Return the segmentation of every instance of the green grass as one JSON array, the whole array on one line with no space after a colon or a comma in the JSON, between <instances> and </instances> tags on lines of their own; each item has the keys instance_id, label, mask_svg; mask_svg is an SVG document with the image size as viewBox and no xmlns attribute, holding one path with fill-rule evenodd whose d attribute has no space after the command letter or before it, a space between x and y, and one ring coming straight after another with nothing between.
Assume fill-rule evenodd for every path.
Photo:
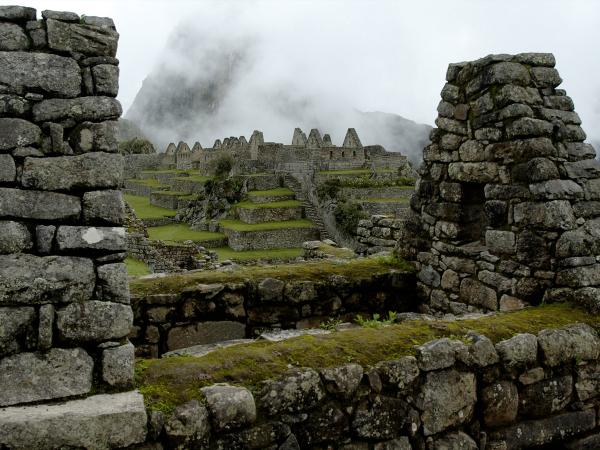
<instances>
[{"instance_id":1,"label":"green grass","mask_svg":"<svg viewBox=\"0 0 600 450\"><path fill-rule=\"evenodd\" d=\"M362 202L379 203L400 203L405 204L409 203L410 199L411 198L405 197L399 197L395 198L371 198L357 199Z\"/></svg>"},{"instance_id":2,"label":"green grass","mask_svg":"<svg viewBox=\"0 0 600 450\"><path fill-rule=\"evenodd\" d=\"M213 249L218 255L220 261L226 260L241 261L264 260L280 259L281 260L292 260L302 255L302 248L287 248L279 249L257 250L235 251L228 247L222 247L220 248Z\"/></svg>"},{"instance_id":3,"label":"green grass","mask_svg":"<svg viewBox=\"0 0 600 450\"><path fill-rule=\"evenodd\" d=\"M284 221L272 221L255 224L248 224L239 220L229 219L225 219L218 222L225 228L237 231L258 231L273 230L295 228L315 228L315 224L309 220L303 219Z\"/></svg>"},{"instance_id":4,"label":"green grass","mask_svg":"<svg viewBox=\"0 0 600 450\"><path fill-rule=\"evenodd\" d=\"M147 219L156 219L168 217L174 217L177 211L152 205L151 206L149 197L130 195L124 195L124 199L127 203L134 211L137 217L142 220Z\"/></svg>"},{"instance_id":5,"label":"green grass","mask_svg":"<svg viewBox=\"0 0 600 450\"><path fill-rule=\"evenodd\" d=\"M277 278L285 281L302 280L320 281L327 280L332 276L339 275L352 280L370 279L375 276L388 273L392 270L398 270L404 272L414 271L412 264L397 258L387 257L372 257L370 258L360 258L343 261L324 260L311 262L258 266L246 266L238 267L231 271L206 271L183 274L175 274L152 280L135 280L130 285L131 292L141 296L158 293L177 293L188 287L199 283L203 284L220 283L233 283L242 282L247 279Z\"/></svg>"},{"instance_id":6,"label":"green grass","mask_svg":"<svg viewBox=\"0 0 600 450\"><path fill-rule=\"evenodd\" d=\"M578 322L585 322L596 328L600 328L600 317L568 304L551 304L509 313L502 313L477 319L454 321L409 321L394 325L376 328L364 327L325 335L303 336L276 343L260 342L235 346L219 350L202 357L183 356L151 360L137 359L136 364L136 386L144 396L147 404L151 409L171 410L176 406L192 399L200 399L199 387L219 382L246 386L256 393L261 381L281 376L292 366L319 368L340 366L352 361L368 368L380 361L397 359L402 356L415 354L414 345L420 345L436 338L447 337L465 339L466 332L473 330L487 336L495 343L523 332L536 334L547 328L555 328Z\"/></svg>"},{"instance_id":7,"label":"green grass","mask_svg":"<svg viewBox=\"0 0 600 450\"><path fill-rule=\"evenodd\" d=\"M168 185L162 184L161 182L156 179L152 178L148 178L146 179L132 179L126 180L129 182L140 185L152 187L158 189L162 188L167 189L171 187Z\"/></svg>"},{"instance_id":8,"label":"green grass","mask_svg":"<svg viewBox=\"0 0 600 450\"><path fill-rule=\"evenodd\" d=\"M225 238L224 234L220 233L205 231L199 231L193 230L186 224L178 224L180 223L147 228L150 240L160 240L170 242L180 242L188 240L195 241L195 242L221 239Z\"/></svg>"},{"instance_id":9,"label":"green grass","mask_svg":"<svg viewBox=\"0 0 600 450\"><path fill-rule=\"evenodd\" d=\"M213 177L198 175L191 175L187 177L178 177L172 178L172 180L181 181L190 181L200 183L204 183L209 180L213 179Z\"/></svg>"},{"instance_id":10,"label":"green grass","mask_svg":"<svg viewBox=\"0 0 600 450\"><path fill-rule=\"evenodd\" d=\"M129 257L128 256L125 260L127 271L130 276L138 276L147 275L151 273L149 268L146 263L140 260Z\"/></svg>"},{"instance_id":11,"label":"green grass","mask_svg":"<svg viewBox=\"0 0 600 450\"><path fill-rule=\"evenodd\" d=\"M265 197L270 196L268 197L285 196L294 195L294 192L290 189L285 187L276 188L267 190L248 191L248 197Z\"/></svg>"},{"instance_id":12,"label":"green grass","mask_svg":"<svg viewBox=\"0 0 600 450\"><path fill-rule=\"evenodd\" d=\"M188 197L192 195L194 195L186 192L178 191L157 191L152 193L158 193L156 194L167 196L184 197Z\"/></svg>"},{"instance_id":13,"label":"green grass","mask_svg":"<svg viewBox=\"0 0 600 450\"><path fill-rule=\"evenodd\" d=\"M333 175L350 175L369 174L374 172L377 173L393 173L397 172L397 169L378 168L374 171L370 169L357 169L335 170L319 171L318 174Z\"/></svg>"},{"instance_id":14,"label":"green grass","mask_svg":"<svg viewBox=\"0 0 600 450\"><path fill-rule=\"evenodd\" d=\"M249 201L244 201L239 203L234 206L238 208L251 209L276 208L286 208L299 207L301 206L301 202L297 200L284 200L282 201L278 201L261 203L257 203Z\"/></svg>"}]
</instances>

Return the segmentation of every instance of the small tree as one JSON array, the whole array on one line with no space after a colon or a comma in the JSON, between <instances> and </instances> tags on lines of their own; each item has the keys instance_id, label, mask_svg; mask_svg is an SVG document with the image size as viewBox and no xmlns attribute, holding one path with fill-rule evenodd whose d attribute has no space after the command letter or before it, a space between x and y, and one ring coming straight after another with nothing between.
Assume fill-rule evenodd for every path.
<instances>
[{"instance_id":1,"label":"small tree","mask_svg":"<svg viewBox=\"0 0 600 450\"><path fill-rule=\"evenodd\" d=\"M122 154L152 154L156 153L155 149L153 145L149 140L141 138L136 137L126 141L119 142L119 152Z\"/></svg>"},{"instance_id":2,"label":"small tree","mask_svg":"<svg viewBox=\"0 0 600 450\"><path fill-rule=\"evenodd\" d=\"M233 168L234 162L233 158L229 155L223 155L213 161L212 166L213 171L216 177L221 179L227 177Z\"/></svg>"},{"instance_id":3,"label":"small tree","mask_svg":"<svg viewBox=\"0 0 600 450\"><path fill-rule=\"evenodd\" d=\"M338 203L333 213L340 230L350 236L354 235L358 226L359 221L367 217L367 215L360 205L351 201L346 201Z\"/></svg>"}]
</instances>

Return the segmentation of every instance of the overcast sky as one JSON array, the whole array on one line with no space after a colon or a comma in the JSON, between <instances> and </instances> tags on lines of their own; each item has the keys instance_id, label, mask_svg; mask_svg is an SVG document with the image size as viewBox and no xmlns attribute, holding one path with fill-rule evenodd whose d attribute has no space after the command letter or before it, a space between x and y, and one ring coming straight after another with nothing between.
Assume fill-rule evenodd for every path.
<instances>
[{"instance_id":1,"label":"overcast sky","mask_svg":"<svg viewBox=\"0 0 600 450\"><path fill-rule=\"evenodd\" d=\"M600 0L495 0L335 1L313 0L298 1L118 0L23 0L19 2L36 8L74 11L80 14L108 16L113 18L121 35L118 54L121 71L119 96L125 111L131 104L145 77L155 66L168 38L179 22L192 20L198 26L222 31L248 29L266 43L270 57L265 72L285 72L304 84L304 89L316 93L334 91L361 110L393 112L419 122L433 124L448 62L476 59L490 53L514 53L530 51L554 52L558 68L564 81L562 86L573 99L589 137L600 142Z\"/></svg>"}]
</instances>

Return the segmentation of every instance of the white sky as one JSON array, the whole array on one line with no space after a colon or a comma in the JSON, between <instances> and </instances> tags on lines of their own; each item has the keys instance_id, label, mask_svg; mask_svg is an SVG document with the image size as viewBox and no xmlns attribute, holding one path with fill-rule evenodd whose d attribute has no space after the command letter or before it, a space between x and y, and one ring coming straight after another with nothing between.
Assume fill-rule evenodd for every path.
<instances>
[{"instance_id":1,"label":"white sky","mask_svg":"<svg viewBox=\"0 0 600 450\"><path fill-rule=\"evenodd\" d=\"M565 81L562 86L573 99L589 137L600 142L600 0L491 0L341 1L307 0L303 1L203 0L11 0L0 4L20 3L40 10L49 9L74 11L80 14L113 17L121 35L118 56L121 62L120 98L125 111L131 104L144 78L155 66L168 37L181 20L192 20L198 27L221 28L225 32L231 27L246 27L269 43L273 64L264 71L284 71L296 75L307 91L321 92L335 91L361 110L392 112L420 122L433 124L448 62L476 59L490 53L515 53L529 51L553 52L557 59L557 68Z\"/></svg>"}]
</instances>

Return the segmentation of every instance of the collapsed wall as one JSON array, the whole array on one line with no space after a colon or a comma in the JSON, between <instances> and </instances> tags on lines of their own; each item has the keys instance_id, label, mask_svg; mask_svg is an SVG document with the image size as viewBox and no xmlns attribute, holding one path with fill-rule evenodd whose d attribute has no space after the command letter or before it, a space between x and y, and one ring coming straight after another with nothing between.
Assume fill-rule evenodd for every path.
<instances>
[{"instance_id":1,"label":"collapsed wall","mask_svg":"<svg viewBox=\"0 0 600 450\"><path fill-rule=\"evenodd\" d=\"M421 178L411 202L412 213L402 241L404 253L418 258L420 291L432 309L460 313L469 310L506 310L547 301L577 300L596 310L600 308L600 166L591 145L583 143L586 137L570 97L556 87L562 82L551 54L530 53L515 55L491 55L473 62L450 64L438 109L437 128L431 132L431 144L425 148Z\"/></svg>"},{"instance_id":2,"label":"collapsed wall","mask_svg":"<svg viewBox=\"0 0 600 450\"><path fill-rule=\"evenodd\" d=\"M134 346L126 339L133 321L125 264L124 205L120 190L123 174L123 158L118 153L116 134L121 107L117 99L119 67L115 56L119 37L111 18L83 17L69 12L43 11L43 20L36 20L35 9L15 6L0 6L0 387L0 448L107 448L127 446L145 440L146 420L142 395L130 390L133 382Z\"/></svg>"}]
</instances>

